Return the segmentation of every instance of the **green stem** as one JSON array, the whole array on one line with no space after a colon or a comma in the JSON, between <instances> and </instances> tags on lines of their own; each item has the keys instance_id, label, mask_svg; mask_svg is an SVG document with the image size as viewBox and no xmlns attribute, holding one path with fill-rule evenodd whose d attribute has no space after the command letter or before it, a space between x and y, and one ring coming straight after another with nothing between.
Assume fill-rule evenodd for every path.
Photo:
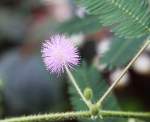
<instances>
[{"instance_id":1,"label":"green stem","mask_svg":"<svg viewBox=\"0 0 150 122\"><path fill-rule=\"evenodd\" d=\"M76 119L80 119L84 118L89 119L91 116L91 112L89 111L77 111L79 112L74 112L58 113L52 113L48 114L34 115L26 116L10 118L2 120L0 120L0 122L31 122L36 121L40 122L45 121L43 122L52 121L69 120ZM99 116L108 117L125 117L129 118L127 117L134 118L150 118L150 112L131 112L115 111L103 111L103 110L99 112Z\"/></svg>"},{"instance_id":2,"label":"green stem","mask_svg":"<svg viewBox=\"0 0 150 122\"><path fill-rule=\"evenodd\" d=\"M85 111L83 112L74 112L58 113L54 113L39 115L34 115L26 116L18 117L10 118L2 120L0 120L0 122L34 122L36 121L41 122L39 121L43 122L56 121L70 120L80 118L88 117L90 116L90 112Z\"/></svg>"},{"instance_id":3,"label":"green stem","mask_svg":"<svg viewBox=\"0 0 150 122\"><path fill-rule=\"evenodd\" d=\"M100 106L104 100L111 92L117 84L126 73L128 70L132 65L138 58L142 53L149 45L150 44L150 40L149 40L145 41L145 42L141 48L138 52L134 57L125 68L118 78L113 82L113 83L104 94L99 100L99 101L96 103Z\"/></svg>"},{"instance_id":4,"label":"green stem","mask_svg":"<svg viewBox=\"0 0 150 122\"><path fill-rule=\"evenodd\" d=\"M133 112L127 111L129 112L121 111L100 111L100 115L104 116L105 117L119 117L132 118L150 118L150 112Z\"/></svg>"},{"instance_id":5,"label":"green stem","mask_svg":"<svg viewBox=\"0 0 150 122\"><path fill-rule=\"evenodd\" d=\"M66 71L69 77L71 82L72 82L78 93L81 97L84 102L88 107L90 110L91 106L91 102L87 100L86 99L83 94L81 90L80 89L80 88L77 83L75 79L70 71L67 67L66 65L65 67Z\"/></svg>"}]
</instances>

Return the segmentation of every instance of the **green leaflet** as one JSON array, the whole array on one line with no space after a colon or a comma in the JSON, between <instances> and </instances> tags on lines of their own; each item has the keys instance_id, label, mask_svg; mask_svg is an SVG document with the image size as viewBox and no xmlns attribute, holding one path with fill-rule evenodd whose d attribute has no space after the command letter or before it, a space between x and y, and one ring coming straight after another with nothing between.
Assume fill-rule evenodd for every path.
<instances>
[{"instance_id":1,"label":"green leaflet","mask_svg":"<svg viewBox=\"0 0 150 122\"><path fill-rule=\"evenodd\" d=\"M100 64L105 64L110 70L112 69L126 65L133 57L138 51L144 42L146 38L144 37L137 39L128 39L118 38L114 37L112 41L112 43L109 50L104 54L103 55L100 60Z\"/></svg>"},{"instance_id":2,"label":"green leaflet","mask_svg":"<svg viewBox=\"0 0 150 122\"><path fill-rule=\"evenodd\" d=\"M137 38L145 35L150 33L150 14L149 5L147 0L77 0L79 4L83 5L89 12L89 14L93 15L98 16L100 22L105 26L111 26L113 31L118 35L121 37L132 38Z\"/></svg>"},{"instance_id":3,"label":"green leaflet","mask_svg":"<svg viewBox=\"0 0 150 122\"><path fill-rule=\"evenodd\" d=\"M97 102L97 101L100 97L105 92L108 87L107 83L104 80L99 72L93 67L87 67L87 65L83 63L81 67L76 69L73 73L74 76L77 81L77 82L80 87L82 91L87 87L91 87L93 91L93 98L92 103ZM74 110L78 110L80 111L84 110L88 110L88 109L81 99L80 98L80 97L73 86L70 83L69 88L70 99L73 106ZM102 108L106 110L118 110L120 109L115 97L113 96L115 95L110 95L103 105L103 107ZM104 118L103 120L101 119L94 120L96 122L126 122L121 120L125 120L126 119L112 118ZM90 122L92 121L93 122L93 120L80 120L80 121L85 122L89 121Z\"/></svg>"},{"instance_id":4,"label":"green leaflet","mask_svg":"<svg viewBox=\"0 0 150 122\"><path fill-rule=\"evenodd\" d=\"M102 26L97 17L97 16L88 15L83 18L75 17L72 19L68 21L61 24L56 30L57 32L64 33L72 34L77 33L81 33L79 32L83 33L87 33L85 34L97 32L99 29L100 31L101 26Z\"/></svg>"}]
</instances>

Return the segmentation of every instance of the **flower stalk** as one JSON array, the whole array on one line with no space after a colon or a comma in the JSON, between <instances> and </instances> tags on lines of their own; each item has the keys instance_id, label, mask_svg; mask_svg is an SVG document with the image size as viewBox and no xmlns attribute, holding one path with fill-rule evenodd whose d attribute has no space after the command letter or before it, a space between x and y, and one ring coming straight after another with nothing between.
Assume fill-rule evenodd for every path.
<instances>
[{"instance_id":1,"label":"flower stalk","mask_svg":"<svg viewBox=\"0 0 150 122\"><path fill-rule=\"evenodd\" d=\"M80 89L80 88L77 83L75 79L70 71L66 65L65 67L66 71L70 80L76 89L78 93L84 102L88 107L90 109L91 108L91 104L92 104L90 101L86 100L86 99L81 90Z\"/></svg>"}]
</instances>

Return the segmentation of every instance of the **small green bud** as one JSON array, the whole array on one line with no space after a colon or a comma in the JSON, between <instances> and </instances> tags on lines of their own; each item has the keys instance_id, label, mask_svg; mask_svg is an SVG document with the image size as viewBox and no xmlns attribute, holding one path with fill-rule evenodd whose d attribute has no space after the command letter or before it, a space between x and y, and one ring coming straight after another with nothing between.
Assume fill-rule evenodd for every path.
<instances>
[{"instance_id":1,"label":"small green bud","mask_svg":"<svg viewBox=\"0 0 150 122\"><path fill-rule=\"evenodd\" d=\"M91 100L93 95L93 92L91 88L88 87L84 89L84 95L86 99L87 100Z\"/></svg>"},{"instance_id":2,"label":"small green bud","mask_svg":"<svg viewBox=\"0 0 150 122\"><path fill-rule=\"evenodd\" d=\"M90 109L91 113L93 116L97 116L99 113L99 106L97 104L93 104Z\"/></svg>"}]
</instances>

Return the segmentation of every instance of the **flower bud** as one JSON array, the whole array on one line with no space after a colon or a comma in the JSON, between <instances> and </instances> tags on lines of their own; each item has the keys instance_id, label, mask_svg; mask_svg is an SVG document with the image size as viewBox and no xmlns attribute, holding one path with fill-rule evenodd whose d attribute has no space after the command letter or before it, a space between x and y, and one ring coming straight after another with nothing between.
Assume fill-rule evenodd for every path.
<instances>
[{"instance_id":1,"label":"flower bud","mask_svg":"<svg viewBox=\"0 0 150 122\"><path fill-rule=\"evenodd\" d=\"M84 89L84 95L86 99L87 100L91 100L93 95L93 92L91 88L88 87Z\"/></svg>"}]
</instances>

